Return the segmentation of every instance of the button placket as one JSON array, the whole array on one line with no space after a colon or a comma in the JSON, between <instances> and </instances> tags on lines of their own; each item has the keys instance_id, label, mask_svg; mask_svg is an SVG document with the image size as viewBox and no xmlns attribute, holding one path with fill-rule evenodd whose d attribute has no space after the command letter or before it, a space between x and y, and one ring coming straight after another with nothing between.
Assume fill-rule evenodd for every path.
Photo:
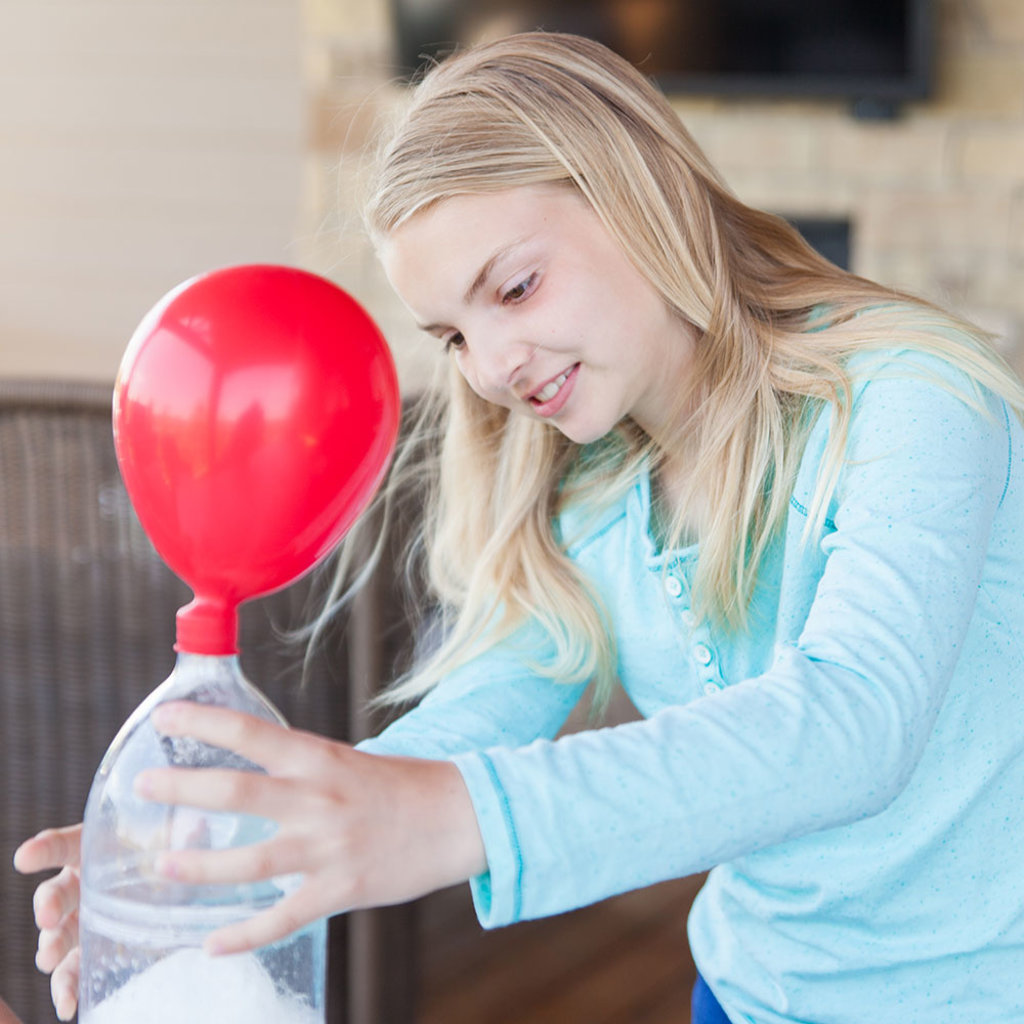
<instances>
[{"instance_id":1,"label":"button placket","mask_svg":"<svg viewBox=\"0 0 1024 1024\"><path fill-rule=\"evenodd\" d=\"M682 568L677 564L664 571L662 585L681 623L689 635L690 654L696 666L697 681L702 693L709 696L720 692L724 687L719 668L718 658L707 625L699 623L688 603L681 608L689 589L681 576Z\"/></svg>"},{"instance_id":2,"label":"button placket","mask_svg":"<svg viewBox=\"0 0 1024 1024\"><path fill-rule=\"evenodd\" d=\"M719 659L706 626L694 634L691 649L691 655L697 667L697 674L702 693L709 696L720 692L724 687L720 671Z\"/></svg>"}]
</instances>

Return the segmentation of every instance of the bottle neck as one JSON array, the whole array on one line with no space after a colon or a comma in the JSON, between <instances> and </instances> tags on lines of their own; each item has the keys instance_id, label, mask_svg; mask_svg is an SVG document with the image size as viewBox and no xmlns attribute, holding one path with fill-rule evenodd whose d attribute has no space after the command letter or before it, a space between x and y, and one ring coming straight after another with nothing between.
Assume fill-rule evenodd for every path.
<instances>
[{"instance_id":1,"label":"bottle neck","mask_svg":"<svg viewBox=\"0 0 1024 1024\"><path fill-rule=\"evenodd\" d=\"M204 703L234 703L232 698L224 699L226 695L245 688L247 684L237 655L208 655L178 650L174 670L160 691L160 700L197 699Z\"/></svg>"},{"instance_id":2,"label":"bottle neck","mask_svg":"<svg viewBox=\"0 0 1024 1024\"><path fill-rule=\"evenodd\" d=\"M203 674L210 673L220 674L225 673L233 674L240 673L240 662L238 653L216 655L197 653L176 648L175 665L177 670L186 670L191 673L197 671Z\"/></svg>"},{"instance_id":3,"label":"bottle neck","mask_svg":"<svg viewBox=\"0 0 1024 1024\"><path fill-rule=\"evenodd\" d=\"M284 718L268 699L247 679L237 654L208 655L178 650L174 671L154 695L156 702L183 699L232 708L285 725Z\"/></svg>"}]
</instances>

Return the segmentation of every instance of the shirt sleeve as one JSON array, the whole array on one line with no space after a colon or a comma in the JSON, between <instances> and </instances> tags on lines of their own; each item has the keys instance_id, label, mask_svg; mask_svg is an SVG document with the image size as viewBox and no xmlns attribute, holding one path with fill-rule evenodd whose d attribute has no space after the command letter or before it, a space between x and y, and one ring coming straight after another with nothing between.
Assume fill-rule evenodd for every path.
<instances>
[{"instance_id":1,"label":"shirt sleeve","mask_svg":"<svg viewBox=\"0 0 1024 1024\"><path fill-rule=\"evenodd\" d=\"M552 655L551 644L538 626L524 626L513 635L452 671L414 707L375 737L361 742L357 748L364 752L445 760L459 753L498 746L515 748L538 738L554 738L582 696L586 686L559 683L528 668Z\"/></svg>"},{"instance_id":2,"label":"shirt sleeve","mask_svg":"<svg viewBox=\"0 0 1024 1024\"><path fill-rule=\"evenodd\" d=\"M554 738L580 699L586 685L563 684L528 670L528 665L549 647L537 628L526 627L511 638L459 667L431 690L417 706L386 728L379 736L359 743L358 750L374 754L454 760L459 754L491 748L513 749L541 738ZM514 836L514 828L508 820L500 789L486 774L482 784L472 776L467 781L481 833ZM519 860L513 844L492 842L487 850L488 872L470 882L475 901L490 903L488 893L492 874L503 879L515 877Z\"/></svg>"},{"instance_id":3,"label":"shirt sleeve","mask_svg":"<svg viewBox=\"0 0 1024 1024\"><path fill-rule=\"evenodd\" d=\"M843 469L831 509L834 525L821 542L826 561L804 629L796 641L777 646L772 666L758 677L735 681L719 694L660 711L650 719L519 747L504 745L454 755L477 808L489 864L488 874L472 883L477 912L486 927L552 914L664 879L690 874L777 843L877 814L894 800L910 780L937 718L973 612L993 518L1006 488L1008 436L1003 408L993 401L988 412L974 409L944 385L967 385L944 370L945 382L927 379L940 371L925 359L908 375L882 375L858 392Z\"/></svg>"}]
</instances>

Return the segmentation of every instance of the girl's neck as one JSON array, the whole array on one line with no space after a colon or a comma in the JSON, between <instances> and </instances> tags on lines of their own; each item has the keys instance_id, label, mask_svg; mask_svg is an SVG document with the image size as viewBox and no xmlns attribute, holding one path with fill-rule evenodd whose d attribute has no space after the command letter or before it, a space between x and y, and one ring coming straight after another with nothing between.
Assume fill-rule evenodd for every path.
<instances>
[{"instance_id":1,"label":"girl's neck","mask_svg":"<svg viewBox=\"0 0 1024 1024\"><path fill-rule=\"evenodd\" d=\"M677 545L689 545L698 541L701 531L701 524L706 513L706 501L699 495L693 493L683 459L677 457L673 459L665 458L651 475L650 484L650 529L662 547L669 542L678 519L682 516L682 529L675 539Z\"/></svg>"}]
</instances>

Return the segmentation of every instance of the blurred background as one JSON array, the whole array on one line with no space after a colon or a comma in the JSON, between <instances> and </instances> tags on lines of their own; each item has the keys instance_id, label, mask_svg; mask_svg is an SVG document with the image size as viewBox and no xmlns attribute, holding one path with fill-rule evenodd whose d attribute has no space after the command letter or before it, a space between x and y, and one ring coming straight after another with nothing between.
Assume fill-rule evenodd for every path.
<instances>
[{"instance_id":1,"label":"blurred background","mask_svg":"<svg viewBox=\"0 0 1024 1024\"><path fill-rule=\"evenodd\" d=\"M818 84L771 87L767 55L739 91L707 61L712 30L679 17L687 2L632 0L628 3L469 3L447 0L0 0L0 376L60 376L112 380L122 350L143 313L176 282L216 265L263 260L296 264L328 275L359 298L377 318L395 349L405 388L416 387L435 355L396 306L361 233L357 203L360 170L376 124L404 102L403 65L438 39L553 22L617 33L622 48L660 74L680 114L742 199L824 227L847 244L849 266L858 272L954 305L1001 334L1019 366L1024 314L1024 6L1019 0L926 0L905 9L926 9L933 33L924 55L931 69L866 66L877 77L906 73L910 99L858 104L819 72ZM846 26L825 51L825 69L857 71L858 41ZM671 72L690 40L705 80L696 86ZM705 7L730 10L731 19L769 5L733 0ZM676 33L666 55L650 41L668 38L659 18ZM768 55L771 32L755 25L755 43ZM874 5L876 19L902 5ZM850 5L838 0L812 7L838 10ZM774 6L792 11L798 0L775 0Z\"/></svg>"},{"instance_id":2,"label":"blurred background","mask_svg":"<svg viewBox=\"0 0 1024 1024\"><path fill-rule=\"evenodd\" d=\"M439 354L394 299L361 232L358 194L378 126L404 105L408 68L452 43L539 25L584 31L608 40L658 79L692 132L742 200L789 217L831 258L860 273L953 306L998 334L1009 359L1024 370L1024 0L166 0L0 0L0 378L94 382L90 434L75 420L60 429L68 445L80 439L89 458L59 455L47 475L55 490L23 517L25 529L87 505L68 482L68 469L106 451L98 508L104 523L80 528L91 538L121 522L109 433L109 390L123 351L142 316L170 288L201 271L228 264L265 261L298 265L333 278L364 304L390 340L407 393L425 383ZM683 879L556 918L480 935L464 887L434 896L388 923L370 917L338 940L349 951L331 1024L431 1023L684 1024L692 966L686 959L684 919L700 879ZM10 602L0 608L0 659L15 684L0 687L0 749L10 758L3 786L40 815L33 828L56 823L41 802L60 778L73 814L107 736L138 699L132 690L116 708L97 701L91 680L76 691L66 686L71 655L39 629L67 604L74 640L83 628L71 576L125 560L123 546L95 558L76 533L45 599L4 568ZM360 695L349 683L379 675L376 608L397 604L384 590L356 618L340 668L304 710L321 731L360 735ZM29 882L17 881L0 910L9 938L0 944L0 991L20 1008L31 1004L14 986L30 968ZM96 573L89 608L143 608L168 631L181 594L158 577L163 604L109 587ZM24 687L12 653L20 640L41 640L56 668L29 651L44 686ZM9 527L0 532L0 551L16 561L33 553ZM136 637L136 653L170 654L170 640ZM0 473L0 496L21 508L12 469ZM15 822L2 837L5 857L30 826ZM153 668L128 672L142 691L162 678ZM48 708L60 729L57 741L46 729L31 707ZM28 432L14 419L12 450L19 458ZM279 671L265 659L252 676L262 685ZM46 1005L45 982L33 977L35 1005ZM86 719L97 722L89 749L80 735ZM79 779L66 780L76 744ZM266 658L282 654L273 635Z\"/></svg>"}]
</instances>

